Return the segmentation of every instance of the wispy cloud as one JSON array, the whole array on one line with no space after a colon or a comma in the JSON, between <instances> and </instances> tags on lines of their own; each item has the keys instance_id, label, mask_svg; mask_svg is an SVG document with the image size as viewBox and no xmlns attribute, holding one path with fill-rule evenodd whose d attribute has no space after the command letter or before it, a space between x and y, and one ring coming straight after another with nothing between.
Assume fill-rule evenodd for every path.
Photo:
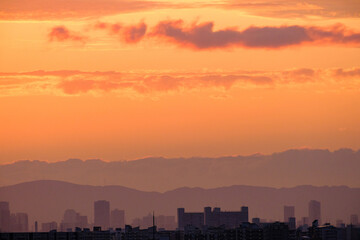
<instances>
[{"instance_id":1,"label":"wispy cloud","mask_svg":"<svg viewBox=\"0 0 360 240\"><path fill-rule=\"evenodd\" d=\"M111 23L99 22L94 25L94 29L98 29L107 30L109 34L118 36L120 40L121 40L127 43L136 43L140 41L145 35L147 30L147 25L143 22L141 22L136 25L126 25L119 23Z\"/></svg>"},{"instance_id":2,"label":"wispy cloud","mask_svg":"<svg viewBox=\"0 0 360 240\"><path fill-rule=\"evenodd\" d=\"M204 7L231 10L238 10L253 15L277 18L306 18L311 17L342 18L346 17L359 18L360 5L358 0L305 0L300 2L296 0L259 0L255 1L247 0L242 1L230 0L211 2L202 1L189 3L177 1L164 1L130 0L72 0L71 2L60 0L32 0L30 5L28 0L2 0L0 3L0 19L7 20L24 20L33 19L38 20L61 19L76 19L93 18L124 13L143 11L158 9L173 9L196 8L203 9Z\"/></svg>"},{"instance_id":3,"label":"wispy cloud","mask_svg":"<svg viewBox=\"0 0 360 240\"><path fill-rule=\"evenodd\" d=\"M139 72L93 72L71 71L39 71L16 73L0 73L0 95L35 95L44 94L67 95L79 95L93 93L99 94L118 93L125 91L143 95L162 93L197 91L209 89L217 89L222 91L227 91L233 88L252 88L256 87L265 88L274 88L291 84L301 85L304 84L328 84L333 82L338 83L345 75L349 81L345 82L354 86L359 86L360 69L313 69L304 68L290 70L265 72L253 71L221 72Z\"/></svg>"},{"instance_id":4,"label":"wispy cloud","mask_svg":"<svg viewBox=\"0 0 360 240\"><path fill-rule=\"evenodd\" d=\"M176 7L174 4L162 2L139 0L74 0L70 1L58 0L31 0L31 5L28 0L2 0L0 3L0 19L5 20L26 20L33 19L38 20L61 19L73 19L96 18L108 15L113 15L123 13L151 10L170 7Z\"/></svg>"},{"instance_id":5,"label":"wispy cloud","mask_svg":"<svg viewBox=\"0 0 360 240\"><path fill-rule=\"evenodd\" d=\"M302 1L294 0L279 0L275 1L271 0L261 0L253 1L247 0L243 1L231 0L226 0L219 3L209 3L207 6L227 9L244 11L252 15L263 16L275 18L310 18L317 17L334 19L339 18L359 18L360 5L358 0L306 0Z\"/></svg>"},{"instance_id":6,"label":"wispy cloud","mask_svg":"<svg viewBox=\"0 0 360 240\"><path fill-rule=\"evenodd\" d=\"M70 41L80 42L84 43L85 42L87 38L79 34L73 32L69 30L64 26L54 26L50 31L48 35L49 40L52 41L59 41L57 42Z\"/></svg>"}]
</instances>

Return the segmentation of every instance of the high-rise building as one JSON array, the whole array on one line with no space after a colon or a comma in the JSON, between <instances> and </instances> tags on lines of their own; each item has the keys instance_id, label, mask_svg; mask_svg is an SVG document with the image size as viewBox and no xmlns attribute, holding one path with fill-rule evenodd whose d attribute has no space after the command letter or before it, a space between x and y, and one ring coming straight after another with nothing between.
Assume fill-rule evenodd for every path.
<instances>
[{"instance_id":1,"label":"high-rise building","mask_svg":"<svg viewBox=\"0 0 360 240\"><path fill-rule=\"evenodd\" d=\"M10 218L11 218L10 222L11 224L10 228L11 232L27 232L28 230L28 215L25 213L18 213L14 214L11 214Z\"/></svg>"},{"instance_id":2,"label":"high-rise building","mask_svg":"<svg viewBox=\"0 0 360 240\"><path fill-rule=\"evenodd\" d=\"M10 231L10 221L11 223L10 217L10 213L9 202L0 202L0 232L6 232Z\"/></svg>"},{"instance_id":3,"label":"high-rise building","mask_svg":"<svg viewBox=\"0 0 360 240\"><path fill-rule=\"evenodd\" d=\"M309 203L309 224L311 225L314 220L318 220L319 225L321 225L321 206L320 202L315 200L311 200Z\"/></svg>"},{"instance_id":4,"label":"high-rise building","mask_svg":"<svg viewBox=\"0 0 360 240\"><path fill-rule=\"evenodd\" d=\"M295 207L293 206L284 206L284 221L285 223L289 222L289 218L295 218Z\"/></svg>"},{"instance_id":5,"label":"high-rise building","mask_svg":"<svg viewBox=\"0 0 360 240\"><path fill-rule=\"evenodd\" d=\"M110 226L110 204L109 202L104 200L102 200L94 202L94 222L95 226L101 227L103 230L107 230Z\"/></svg>"},{"instance_id":6,"label":"high-rise building","mask_svg":"<svg viewBox=\"0 0 360 240\"><path fill-rule=\"evenodd\" d=\"M88 223L87 216L83 216L79 213L72 209L66 209L64 213L63 219L60 224L60 231L71 231L75 229L76 227L81 228L86 228L88 227Z\"/></svg>"},{"instance_id":7,"label":"high-rise building","mask_svg":"<svg viewBox=\"0 0 360 240\"><path fill-rule=\"evenodd\" d=\"M124 228L125 226L125 211L123 210L115 209L111 211L111 219L110 224L112 228Z\"/></svg>"},{"instance_id":8,"label":"high-rise building","mask_svg":"<svg viewBox=\"0 0 360 240\"><path fill-rule=\"evenodd\" d=\"M295 217L291 217L288 219L288 223L287 221L290 230L295 230L296 228L296 218Z\"/></svg>"}]
</instances>

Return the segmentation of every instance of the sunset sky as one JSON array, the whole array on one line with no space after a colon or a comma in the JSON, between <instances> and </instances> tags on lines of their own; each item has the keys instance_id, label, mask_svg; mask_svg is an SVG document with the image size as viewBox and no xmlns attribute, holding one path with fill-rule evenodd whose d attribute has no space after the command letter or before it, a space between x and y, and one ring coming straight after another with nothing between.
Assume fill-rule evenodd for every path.
<instances>
[{"instance_id":1,"label":"sunset sky","mask_svg":"<svg viewBox=\"0 0 360 240\"><path fill-rule=\"evenodd\" d=\"M360 146L360 0L276 0L213 0L153 0L0 0L0 164L28 159L54 162L71 158L98 158L108 161L129 160L150 156L176 157L242 155L258 153L266 154L293 148L324 148L333 150L345 147L357 150Z\"/></svg>"}]
</instances>

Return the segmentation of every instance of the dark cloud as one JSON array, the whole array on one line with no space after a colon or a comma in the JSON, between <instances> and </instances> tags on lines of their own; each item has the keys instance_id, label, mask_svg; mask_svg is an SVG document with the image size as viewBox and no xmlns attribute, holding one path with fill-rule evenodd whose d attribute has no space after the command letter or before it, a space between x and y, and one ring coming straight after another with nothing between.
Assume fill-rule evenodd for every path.
<instances>
[{"instance_id":1,"label":"dark cloud","mask_svg":"<svg viewBox=\"0 0 360 240\"><path fill-rule=\"evenodd\" d=\"M118 35L120 40L121 40L127 43L136 43L140 41L145 35L147 30L147 25L143 22L141 22L135 25L126 25L119 23L111 23L99 22L94 25L94 29L98 29L107 30L109 34L114 35Z\"/></svg>"},{"instance_id":2,"label":"dark cloud","mask_svg":"<svg viewBox=\"0 0 360 240\"><path fill-rule=\"evenodd\" d=\"M181 20L175 21L161 21L153 30L151 35L180 46L196 49L209 49L233 47L258 48L264 48L273 49L299 45L304 44L338 44L349 45L353 44L360 45L360 34L356 32L351 31L342 25L337 25L325 28L318 27L292 26L287 26L271 27L273 26L260 27L252 26L242 31L232 28L214 31L214 22L196 24L187 27Z\"/></svg>"},{"instance_id":3,"label":"dark cloud","mask_svg":"<svg viewBox=\"0 0 360 240\"><path fill-rule=\"evenodd\" d=\"M66 26L57 26L52 28L48 35L50 41L58 41L60 42L67 41L71 40L69 41L85 42L86 38L86 37L80 35L72 32L65 27Z\"/></svg>"}]
</instances>

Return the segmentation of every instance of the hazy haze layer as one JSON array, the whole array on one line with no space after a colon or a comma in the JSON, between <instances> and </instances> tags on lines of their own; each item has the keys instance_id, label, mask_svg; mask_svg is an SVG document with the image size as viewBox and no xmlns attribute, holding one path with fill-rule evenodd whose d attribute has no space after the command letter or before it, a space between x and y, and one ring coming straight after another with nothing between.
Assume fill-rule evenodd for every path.
<instances>
[{"instance_id":1,"label":"hazy haze layer","mask_svg":"<svg viewBox=\"0 0 360 240\"><path fill-rule=\"evenodd\" d=\"M52 163L41 161L22 161L5 165L0 165L0 182L1 186L36 180L57 180L70 182L78 184L101 185L118 185L146 191L166 191L181 187L198 187L209 188L236 185L244 185L278 187L290 187L307 184L317 186L330 185L346 185L350 187L360 187L360 182L358 169L360 169L360 151L355 151L348 149L341 149L336 151L303 149L301 150L290 150L270 155L261 155L208 158L178 158L174 159L156 158L150 158L124 162L106 162L99 160L91 160L83 161L75 159Z\"/></svg>"}]
</instances>

